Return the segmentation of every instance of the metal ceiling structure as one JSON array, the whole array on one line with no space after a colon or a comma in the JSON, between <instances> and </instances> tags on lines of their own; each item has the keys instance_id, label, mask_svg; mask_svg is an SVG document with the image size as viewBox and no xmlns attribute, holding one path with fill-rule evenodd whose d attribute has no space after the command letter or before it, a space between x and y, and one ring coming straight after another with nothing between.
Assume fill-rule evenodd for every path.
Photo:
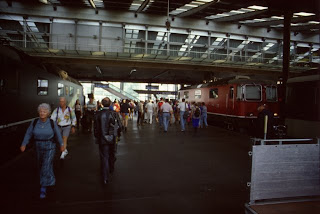
<instances>
[{"instance_id":1,"label":"metal ceiling structure","mask_svg":"<svg viewBox=\"0 0 320 214\"><path fill-rule=\"evenodd\" d=\"M171 83L198 83L216 78L238 74L257 75L275 78L281 77L283 50L284 14L289 11L291 15L290 72L300 72L310 69L317 69L320 63L319 20L319 2L314 0L302 3L294 3L290 1L224 0L124 0L120 1L110 0L18 0L14 1L0 1L0 37L6 39L14 46L44 63L49 65L53 64L79 80L94 80ZM100 72L96 71L96 66L100 67ZM131 73L132 69L136 68L137 72Z\"/></svg>"}]
</instances>

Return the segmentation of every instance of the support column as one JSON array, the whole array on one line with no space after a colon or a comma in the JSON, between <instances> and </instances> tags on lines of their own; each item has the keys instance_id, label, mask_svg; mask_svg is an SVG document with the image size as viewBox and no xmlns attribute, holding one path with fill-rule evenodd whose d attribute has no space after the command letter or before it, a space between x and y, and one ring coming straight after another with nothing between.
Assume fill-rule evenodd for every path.
<instances>
[{"instance_id":1,"label":"support column","mask_svg":"<svg viewBox=\"0 0 320 214\"><path fill-rule=\"evenodd\" d=\"M227 54L226 61L229 61L230 47L230 35L227 35Z\"/></svg>"},{"instance_id":2,"label":"support column","mask_svg":"<svg viewBox=\"0 0 320 214\"><path fill-rule=\"evenodd\" d=\"M145 48L144 53L147 54L148 52L148 26L146 26L145 29Z\"/></svg>"},{"instance_id":3,"label":"support column","mask_svg":"<svg viewBox=\"0 0 320 214\"><path fill-rule=\"evenodd\" d=\"M151 83L148 83L148 90L150 93L151 89ZM148 95L148 100L151 100L151 96L153 95L149 94Z\"/></svg>"},{"instance_id":4,"label":"support column","mask_svg":"<svg viewBox=\"0 0 320 214\"><path fill-rule=\"evenodd\" d=\"M27 22L25 16L23 19L23 32L24 30L23 37L23 44L24 48L27 48Z\"/></svg>"},{"instance_id":5,"label":"support column","mask_svg":"<svg viewBox=\"0 0 320 214\"><path fill-rule=\"evenodd\" d=\"M103 22L101 21L99 21L99 50L100 52L102 50L101 45L102 47L102 26Z\"/></svg>"},{"instance_id":6,"label":"support column","mask_svg":"<svg viewBox=\"0 0 320 214\"><path fill-rule=\"evenodd\" d=\"M78 20L75 20L75 39L74 50L77 50L77 42L78 44L77 38L77 36L78 32L77 34L78 29L77 28L78 24Z\"/></svg>"},{"instance_id":7,"label":"support column","mask_svg":"<svg viewBox=\"0 0 320 214\"><path fill-rule=\"evenodd\" d=\"M245 60L243 61L247 62L248 58L248 43L249 45L248 41L245 45ZM247 41L249 40L247 39L246 39Z\"/></svg>"},{"instance_id":8,"label":"support column","mask_svg":"<svg viewBox=\"0 0 320 214\"><path fill-rule=\"evenodd\" d=\"M312 63L312 52L313 46L314 45L310 44L309 51L309 63Z\"/></svg>"},{"instance_id":9,"label":"support column","mask_svg":"<svg viewBox=\"0 0 320 214\"><path fill-rule=\"evenodd\" d=\"M282 44L281 40L279 40L278 45L278 58L277 63L279 66L280 62L282 53L281 46L282 48Z\"/></svg>"},{"instance_id":10,"label":"support column","mask_svg":"<svg viewBox=\"0 0 320 214\"><path fill-rule=\"evenodd\" d=\"M91 82L91 92L94 96L94 92L95 86L94 82Z\"/></svg>"},{"instance_id":11,"label":"support column","mask_svg":"<svg viewBox=\"0 0 320 214\"><path fill-rule=\"evenodd\" d=\"M188 30L188 49L187 47L188 51L188 56L190 56L190 45L191 41L190 40L191 30Z\"/></svg>"},{"instance_id":12,"label":"support column","mask_svg":"<svg viewBox=\"0 0 320 214\"><path fill-rule=\"evenodd\" d=\"M207 49L208 54L207 58L210 59L211 57L210 58L211 48L211 32L208 32L208 51Z\"/></svg>"},{"instance_id":13,"label":"support column","mask_svg":"<svg viewBox=\"0 0 320 214\"><path fill-rule=\"evenodd\" d=\"M294 42L294 46L293 55L293 65L296 65L296 61L297 47L297 42Z\"/></svg>"},{"instance_id":14,"label":"support column","mask_svg":"<svg viewBox=\"0 0 320 214\"><path fill-rule=\"evenodd\" d=\"M124 53L125 47L126 32L124 31L126 31L125 26L125 24L123 24L122 27L122 42L123 40L122 47L122 53ZM130 53L130 50L129 51Z\"/></svg>"},{"instance_id":15,"label":"support column","mask_svg":"<svg viewBox=\"0 0 320 214\"><path fill-rule=\"evenodd\" d=\"M49 37L49 46L47 47L52 48L53 48L53 43L52 45L53 41L52 42L53 34L53 18L50 18L50 22Z\"/></svg>"},{"instance_id":16,"label":"support column","mask_svg":"<svg viewBox=\"0 0 320 214\"><path fill-rule=\"evenodd\" d=\"M284 122L285 116L284 118L285 111L286 91L286 87L289 74L290 51L290 27L291 23L292 13L291 11L286 11L284 15L284 23L283 42L283 76L282 94L281 99L281 116Z\"/></svg>"},{"instance_id":17,"label":"support column","mask_svg":"<svg viewBox=\"0 0 320 214\"><path fill-rule=\"evenodd\" d=\"M120 90L123 91L124 89L124 83L122 81L120 84Z\"/></svg>"},{"instance_id":18,"label":"support column","mask_svg":"<svg viewBox=\"0 0 320 214\"><path fill-rule=\"evenodd\" d=\"M170 56L170 32L168 29L167 34L167 56Z\"/></svg>"}]
</instances>

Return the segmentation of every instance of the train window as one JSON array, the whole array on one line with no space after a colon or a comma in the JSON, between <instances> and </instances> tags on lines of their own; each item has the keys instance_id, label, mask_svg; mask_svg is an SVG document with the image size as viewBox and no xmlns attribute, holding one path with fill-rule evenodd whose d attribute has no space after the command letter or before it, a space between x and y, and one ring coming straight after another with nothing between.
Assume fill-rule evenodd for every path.
<instances>
[{"instance_id":1,"label":"train window","mask_svg":"<svg viewBox=\"0 0 320 214\"><path fill-rule=\"evenodd\" d=\"M277 101L277 88L274 86L267 86L266 89L266 100L269 101Z\"/></svg>"},{"instance_id":2,"label":"train window","mask_svg":"<svg viewBox=\"0 0 320 214\"><path fill-rule=\"evenodd\" d=\"M180 93L178 91L178 100L180 100Z\"/></svg>"},{"instance_id":3,"label":"train window","mask_svg":"<svg viewBox=\"0 0 320 214\"><path fill-rule=\"evenodd\" d=\"M242 86L237 86L237 99L239 100L243 100L244 96L243 89L244 91L244 87Z\"/></svg>"},{"instance_id":4,"label":"train window","mask_svg":"<svg viewBox=\"0 0 320 214\"><path fill-rule=\"evenodd\" d=\"M64 84L60 83L58 83L58 96L63 96L64 94Z\"/></svg>"},{"instance_id":5,"label":"train window","mask_svg":"<svg viewBox=\"0 0 320 214\"><path fill-rule=\"evenodd\" d=\"M196 90L195 93L195 99L201 99L201 90Z\"/></svg>"},{"instance_id":6,"label":"train window","mask_svg":"<svg viewBox=\"0 0 320 214\"><path fill-rule=\"evenodd\" d=\"M48 82L50 82L46 79L38 79L37 90L37 94L43 96L48 95Z\"/></svg>"},{"instance_id":7,"label":"train window","mask_svg":"<svg viewBox=\"0 0 320 214\"><path fill-rule=\"evenodd\" d=\"M233 99L234 95L234 88L235 87L231 86L229 92L229 99Z\"/></svg>"},{"instance_id":8,"label":"train window","mask_svg":"<svg viewBox=\"0 0 320 214\"><path fill-rule=\"evenodd\" d=\"M189 98L189 91L185 91L184 94L184 98L187 99Z\"/></svg>"},{"instance_id":9,"label":"train window","mask_svg":"<svg viewBox=\"0 0 320 214\"><path fill-rule=\"evenodd\" d=\"M209 98L212 98L217 99L218 97L218 88L212 88L214 89L210 89Z\"/></svg>"},{"instance_id":10,"label":"train window","mask_svg":"<svg viewBox=\"0 0 320 214\"><path fill-rule=\"evenodd\" d=\"M261 85L246 85L245 91L246 99L246 100L250 101L250 100L254 101L253 100L257 101L255 100L261 100Z\"/></svg>"},{"instance_id":11,"label":"train window","mask_svg":"<svg viewBox=\"0 0 320 214\"><path fill-rule=\"evenodd\" d=\"M68 95L73 96L74 92L74 87L70 86L70 94Z\"/></svg>"},{"instance_id":12,"label":"train window","mask_svg":"<svg viewBox=\"0 0 320 214\"><path fill-rule=\"evenodd\" d=\"M80 89L77 89L77 95L80 95Z\"/></svg>"},{"instance_id":13,"label":"train window","mask_svg":"<svg viewBox=\"0 0 320 214\"><path fill-rule=\"evenodd\" d=\"M69 95L69 86L65 86L65 95Z\"/></svg>"}]
</instances>

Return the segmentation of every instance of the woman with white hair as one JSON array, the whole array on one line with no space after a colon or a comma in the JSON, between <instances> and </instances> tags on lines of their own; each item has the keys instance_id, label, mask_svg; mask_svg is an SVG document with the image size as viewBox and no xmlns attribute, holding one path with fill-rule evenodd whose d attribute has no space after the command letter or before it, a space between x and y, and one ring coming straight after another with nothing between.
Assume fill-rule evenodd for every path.
<instances>
[{"instance_id":1,"label":"woman with white hair","mask_svg":"<svg viewBox=\"0 0 320 214\"><path fill-rule=\"evenodd\" d=\"M61 152L64 151L64 146L60 131L56 123L48 118L51 112L50 104L42 103L38 107L39 118L32 121L26 133L23 141L20 148L21 152L25 151L27 145L31 139L33 139L37 155L38 165L39 169L40 181L41 188L40 189L40 198L43 199L46 197L46 191L47 187L55 185L55 178L53 170L53 161L55 153L56 147L55 141L59 143Z\"/></svg>"}]
</instances>

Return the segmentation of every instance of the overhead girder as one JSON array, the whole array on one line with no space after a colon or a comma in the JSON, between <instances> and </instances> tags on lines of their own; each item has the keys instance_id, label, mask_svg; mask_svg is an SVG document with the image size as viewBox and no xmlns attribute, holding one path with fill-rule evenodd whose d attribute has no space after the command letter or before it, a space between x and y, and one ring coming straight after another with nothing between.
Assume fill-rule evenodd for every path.
<instances>
[{"instance_id":1,"label":"overhead girder","mask_svg":"<svg viewBox=\"0 0 320 214\"><path fill-rule=\"evenodd\" d=\"M258 27L261 27L273 25L279 25L284 23L284 20L282 19L277 19L279 20L265 21L261 22L247 23L241 23L248 26ZM315 15L311 15L313 16L299 17L293 17L290 23L307 22L316 18L317 16Z\"/></svg>"},{"instance_id":2,"label":"overhead girder","mask_svg":"<svg viewBox=\"0 0 320 214\"><path fill-rule=\"evenodd\" d=\"M188 10L177 15L175 16L178 17L184 17L189 16L193 14L197 13L207 8L208 7L213 5L217 3L218 2L220 1L216 0L211 2L210 2L202 5L198 7Z\"/></svg>"},{"instance_id":3,"label":"overhead girder","mask_svg":"<svg viewBox=\"0 0 320 214\"><path fill-rule=\"evenodd\" d=\"M0 4L0 13L6 15L15 15L47 18L49 23L50 19L55 18L62 19L90 21L97 22L116 23L124 25L150 26L165 27L165 23L167 19L167 16L148 14L138 14L136 18L134 12L130 12L102 10L97 14L93 8L74 8L57 6L56 11L49 5L39 5L35 6L13 2L10 8L5 2L1 1ZM266 38L278 40L284 39L281 31L271 31L263 27L242 26L239 30L239 24L234 24L219 22L211 22L207 23L206 20L202 20L176 17L174 21L171 22L171 29L188 29L204 31L238 35L246 37L248 36ZM309 35L300 34L296 35L291 35L291 41L303 42L318 43L319 39L317 35L311 36Z\"/></svg>"},{"instance_id":4,"label":"overhead girder","mask_svg":"<svg viewBox=\"0 0 320 214\"><path fill-rule=\"evenodd\" d=\"M231 22L239 20L247 19L251 17L259 15L267 12L267 10L257 10L259 11L248 12L246 13L233 15L219 18L216 18L212 21L221 22Z\"/></svg>"}]
</instances>

